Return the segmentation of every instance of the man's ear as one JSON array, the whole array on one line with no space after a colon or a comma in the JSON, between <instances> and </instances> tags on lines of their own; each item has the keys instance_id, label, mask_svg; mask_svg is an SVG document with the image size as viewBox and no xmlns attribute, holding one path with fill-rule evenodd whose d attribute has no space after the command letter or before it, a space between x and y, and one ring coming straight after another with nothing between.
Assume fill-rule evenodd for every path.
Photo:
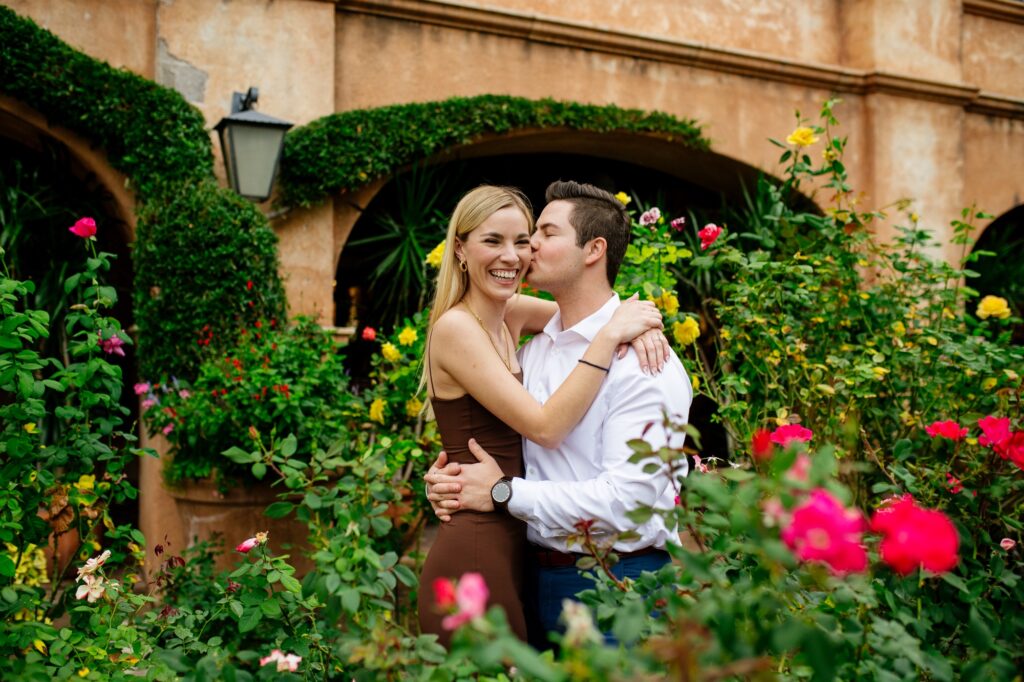
<instances>
[{"instance_id":1,"label":"man's ear","mask_svg":"<svg viewBox=\"0 0 1024 682\"><path fill-rule=\"evenodd\" d=\"M588 242L584 247L585 257L585 264L589 266L595 264L606 254L607 248L607 243L604 237L596 237Z\"/></svg>"}]
</instances>

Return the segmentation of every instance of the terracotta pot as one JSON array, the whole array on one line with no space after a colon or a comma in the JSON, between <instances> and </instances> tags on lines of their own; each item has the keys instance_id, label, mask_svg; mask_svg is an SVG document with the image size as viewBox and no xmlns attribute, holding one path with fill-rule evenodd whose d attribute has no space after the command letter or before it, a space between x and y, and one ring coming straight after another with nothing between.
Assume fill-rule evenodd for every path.
<instances>
[{"instance_id":1,"label":"terracotta pot","mask_svg":"<svg viewBox=\"0 0 1024 682\"><path fill-rule=\"evenodd\" d=\"M234 488L222 493L211 478L184 484L179 488L167 488L168 492L175 500L188 546L200 541L211 541L219 536L223 541L225 552L214 557L217 570L234 570L243 557L233 549L237 544L261 531L269 531L269 545L274 554L289 553L288 562L297 569L298 576L308 573L315 565L302 554L308 550L306 526L291 515L280 519L267 518L263 512L272 503L278 501L279 488L272 488L267 484L252 484Z\"/></svg>"}]
</instances>

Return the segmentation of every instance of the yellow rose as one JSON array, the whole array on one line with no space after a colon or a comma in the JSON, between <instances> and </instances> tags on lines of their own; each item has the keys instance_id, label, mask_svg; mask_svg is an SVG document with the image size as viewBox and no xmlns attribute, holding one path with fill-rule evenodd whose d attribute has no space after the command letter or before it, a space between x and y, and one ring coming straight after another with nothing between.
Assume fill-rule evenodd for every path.
<instances>
[{"instance_id":1,"label":"yellow rose","mask_svg":"<svg viewBox=\"0 0 1024 682\"><path fill-rule=\"evenodd\" d=\"M31 434L36 433L37 429L37 423L31 422L23 425L23 429L26 433Z\"/></svg>"},{"instance_id":2,"label":"yellow rose","mask_svg":"<svg viewBox=\"0 0 1024 682\"><path fill-rule=\"evenodd\" d=\"M786 139L787 143L801 147L806 147L815 144L818 140L814 133L813 129L808 127L797 127Z\"/></svg>"},{"instance_id":3,"label":"yellow rose","mask_svg":"<svg viewBox=\"0 0 1024 682\"><path fill-rule=\"evenodd\" d=\"M891 326L894 333L897 337L903 337L906 333L906 328L904 324L900 321L895 321Z\"/></svg>"},{"instance_id":4,"label":"yellow rose","mask_svg":"<svg viewBox=\"0 0 1024 682\"><path fill-rule=\"evenodd\" d=\"M406 402L406 415L412 418L416 418L419 414L424 404L417 398L414 397Z\"/></svg>"},{"instance_id":5,"label":"yellow rose","mask_svg":"<svg viewBox=\"0 0 1024 682\"><path fill-rule=\"evenodd\" d=\"M392 343L384 343L381 349L381 352L384 359L390 362L396 362L401 358L402 354Z\"/></svg>"},{"instance_id":6,"label":"yellow rose","mask_svg":"<svg viewBox=\"0 0 1024 682\"><path fill-rule=\"evenodd\" d=\"M692 317L688 317L682 322L678 322L674 323L672 331L674 338L681 346L687 346L695 342L700 334L699 326L696 320Z\"/></svg>"},{"instance_id":7,"label":"yellow rose","mask_svg":"<svg viewBox=\"0 0 1024 682\"><path fill-rule=\"evenodd\" d=\"M625 192L619 191L614 197L621 202L624 206L628 205L631 201L631 197L629 197Z\"/></svg>"},{"instance_id":8,"label":"yellow rose","mask_svg":"<svg viewBox=\"0 0 1024 682\"><path fill-rule=\"evenodd\" d=\"M885 375L891 371L886 368L878 366L872 367L872 371L877 379L881 379L885 377Z\"/></svg>"},{"instance_id":9,"label":"yellow rose","mask_svg":"<svg viewBox=\"0 0 1024 682\"><path fill-rule=\"evenodd\" d=\"M410 346L417 340L418 336L417 332L410 327L406 327L399 333L398 340L399 344L406 346Z\"/></svg>"},{"instance_id":10,"label":"yellow rose","mask_svg":"<svg viewBox=\"0 0 1024 682\"><path fill-rule=\"evenodd\" d=\"M679 303L678 299L674 294L667 290L663 290L662 294L658 297L649 299L655 303L657 307L664 311L667 316L672 316L679 312Z\"/></svg>"},{"instance_id":11,"label":"yellow rose","mask_svg":"<svg viewBox=\"0 0 1024 682\"><path fill-rule=\"evenodd\" d=\"M369 418L373 421L375 421L383 425L384 423L384 412L386 403L383 399L377 398L372 403L369 409Z\"/></svg>"},{"instance_id":12,"label":"yellow rose","mask_svg":"<svg viewBox=\"0 0 1024 682\"><path fill-rule=\"evenodd\" d=\"M441 264L445 248L445 242L442 241L428 254L425 260L426 264L434 268L439 268Z\"/></svg>"},{"instance_id":13,"label":"yellow rose","mask_svg":"<svg viewBox=\"0 0 1024 682\"><path fill-rule=\"evenodd\" d=\"M691 377L691 382L693 391L695 392L699 391L700 385L700 378L695 375Z\"/></svg>"},{"instance_id":14,"label":"yellow rose","mask_svg":"<svg viewBox=\"0 0 1024 682\"><path fill-rule=\"evenodd\" d=\"M988 295L981 300L976 311L977 316L982 319L993 317L1000 319L1006 319L1012 314L1005 299L1000 297Z\"/></svg>"}]
</instances>

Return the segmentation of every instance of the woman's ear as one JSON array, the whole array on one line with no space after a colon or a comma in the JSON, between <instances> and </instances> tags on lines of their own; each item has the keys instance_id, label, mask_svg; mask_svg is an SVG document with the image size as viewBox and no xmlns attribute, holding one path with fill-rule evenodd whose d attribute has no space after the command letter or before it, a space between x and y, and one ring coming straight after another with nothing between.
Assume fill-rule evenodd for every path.
<instances>
[{"instance_id":1,"label":"woman's ear","mask_svg":"<svg viewBox=\"0 0 1024 682\"><path fill-rule=\"evenodd\" d=\"M457 262L463 258L463 245L461 240L457 236L454 240L454 252Z\"/></svg>"},{"instance_id":2,"label":"woman's ear","mask_svg":"<svg viewBox=\"0 0 1024 682\"><path fill-rule=\"evenodd\" d=\"M602 237L596 237L588 242L584 248L586 265L591 265L597 262L606 254L607 248L607 241Z\"/></svg>"}]
</instances>

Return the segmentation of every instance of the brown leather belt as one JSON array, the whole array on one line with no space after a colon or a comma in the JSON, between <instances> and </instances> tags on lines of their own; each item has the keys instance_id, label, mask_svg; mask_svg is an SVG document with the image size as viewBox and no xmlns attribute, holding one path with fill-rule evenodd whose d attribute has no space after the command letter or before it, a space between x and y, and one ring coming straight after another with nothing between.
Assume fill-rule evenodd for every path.
<instances>
[{"instance_id":1,"label":"brown leather belt","mask_svg":"<svg viewBox=\"0 0 1024 682\"><path fill-rule=\"evenodd\" d=\"M565 553L532 545L531 547L536 565L542 568L551 568L575 566L579 559L590 555L582 553ZM652 546L628 552L613 550L620 560L632 557L654 554L663 554L668 557L667 551Z\"/></svg>"}]
</instances>

